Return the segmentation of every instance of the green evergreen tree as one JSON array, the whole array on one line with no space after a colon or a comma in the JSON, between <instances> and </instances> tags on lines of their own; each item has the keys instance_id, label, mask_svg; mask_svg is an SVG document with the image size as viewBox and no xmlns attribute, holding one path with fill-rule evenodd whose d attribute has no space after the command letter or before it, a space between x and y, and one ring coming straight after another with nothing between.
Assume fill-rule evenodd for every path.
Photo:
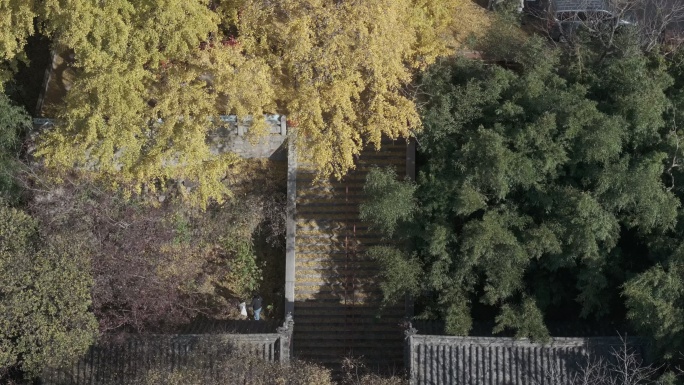
<instances>
[{"instance_id":1,"label":"green evergreen tree","mask_svg":"<svg viewBox=\"0 0 684 385\"><path fill-rule=\"evenodd\" d=\"M13 177L17 166L18 150L19 138L21 133L30 127L30 118L23 108L14 105L4 93L0 92L0 197L6 199L11 199L17 192Z\"/></svg>"},{"instance_id":2,"label":"green evergreen tree","mask_svg":"<svg viewBox=\"0 0 684 385\"><path fill-rule=\"evenodd\" d=\"M0 382L4 371L10 368L18 368L30 377L37 376L45 366L57 367L68 364L85 353L96 337L97 323L89 308L92 280L86 259L74 251L73 245L67 245L57 239L46 242L40 239L35 221L23 212L0 204L0 304Z\"/></svg>"},{"instance_id":3,"label":"green evergreen tree","mask_svg":"<svg viewBox=\"0 0 684 385\"><path fill-rule=\"evenodd\" d=\"M391 294L401 289L428 294L418 299L424 303L425 314L445 319L448 333L465 334L472 328L474 307L497 310L495 333L511 328L517 336L544 339L549 335L545 321L572 316L604 320L620 319L626 310L621 288L627 278L640 273L652 264L649 245L655 237L670 233L676 224L680 200L663 182L672 147L666 120L673 103L668 93L674 82L662 60L641 54L637 41L627 34L615 38L615 46L608 50L600 44L586 44L576 50L551 49L542 39L517 37L498 43L507 46L505 58L490 58L504 66L463 59L442 60L424 74L420 86L428 96L421 114L425 128L418 140L425 161L419 173L415 207L401 209L416 214L394 237L411 239L417 257L412 266L420 266L420 290L405 286L407 274L385 274L384 291ZM385 253L383 266L406 264L406 254ZM396 214L379 210L386 215L368 216L376 224L395 224ZM373 197L361 211L373 212L381 200ZM398 182L385 182L389 189Z\"/></svg>"}]
</instances>

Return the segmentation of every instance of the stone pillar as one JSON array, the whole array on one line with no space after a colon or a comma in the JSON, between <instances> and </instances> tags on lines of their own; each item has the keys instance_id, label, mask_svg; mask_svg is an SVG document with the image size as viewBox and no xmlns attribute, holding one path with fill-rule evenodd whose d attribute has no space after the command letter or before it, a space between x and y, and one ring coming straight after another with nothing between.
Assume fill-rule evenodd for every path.
<instances>
[{"instance_id":1,"label":"stone pillar","mask_svg":"<svg viewBox=\"0 0 684 385\"><path fill-rule=\"evenodd\" d=\"M292 337L294 321L291 313L288 313L286 316L282 326L277 328L277 332L279 335L279 348L280 350L279 361L281 364L285 364L289 363L292 353Z\"/></svg>"},{"instance_id":2,"label":"stone pillar","mask_svg":"<svg viewBox=\"0 0 684 385\"><path fill-rule=\"evenodd\" d=\"M282 136L286 136L287 134L287 122L286 117L285 115L281 115L280 118L280 133Z\"/></svg>"},{"instance_id":3,"label":"stone pillar","mask_svg":"<svg viewBox=\"0 0 684 385\"><path fill-rule=\"evenodd\" d=\"M285 283L285 305L284 303L285 314L294 314L295 286L295 263L296 217L296 198L297 192L296 188L297 170L297 157L294 137L296 133L290 133L288 140L287 192L286 219L286 246ZM285 121L285 115L281 118Z\"/></svg>"},{"instance_id":4,"label":"stone pillar","mask_svg":"<svg viewBox=\"0 0 684 385\"><path fill-rule=\"evenodd\" d=\"M415 182L416 176L416 163L416 141L412 138L407 138L406 159L406 177L410 180ZM408 293L405 296L405 316L410 320L414 315L414 302L412 297ZM411 247L410 242L406 247Z\"/></svg>"},{"instance_id":5,"label":"stone pillar","mask_svg":"<svg viewBox=\"0 0 684 385\"><path fill-rule=\"evenodd\" d=\"M411 385L415 385L414 374L414 366L412 354L412 345L414 336L419 332L412 326L411 321L407 319L403 324L404 342L404 366L406 370L409 375L410 382L408 383Z\"/></svg>"},{"instance_id":6,"label":"stone pillar","mask_svg":"<svg viewBox=\"0 0 684 385\"><path fill-rule=\"evenodd\" d=\"M415 162L416 154L416 141L412 138L407 139L406 162L406 175L410 180L415 181L416 166Z\"/></svg>"}]
</instances>

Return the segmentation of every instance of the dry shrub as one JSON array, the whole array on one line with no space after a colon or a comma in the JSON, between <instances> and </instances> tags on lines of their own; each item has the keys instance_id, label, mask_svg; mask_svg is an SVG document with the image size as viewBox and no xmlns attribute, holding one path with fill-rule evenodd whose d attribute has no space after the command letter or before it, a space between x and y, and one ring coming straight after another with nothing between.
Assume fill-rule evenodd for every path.
<instances>
[{"instance_id":1,"label":"dry shrub","mask_svg":"<svg viewBox=\"0 0 684 385\"><path fill-rule=\"evenodd\" d=\"M382 375L375 373L367 366L362 357L346 357L342 362L342 374L341 385L407 385L408 383L404 376L398 374Z\"/></svg>"},{"instance_id":2,"label":"dry shrub","mask_svg":"<svg viewBox=\"0 0 684 385\"><path fill-rule=\"evenodd\" d=\"M91 256L95 283L93 290L93 309L103 331L134 330L138 332L169 329L200 314L220 319L239 317L238 302L260 287L263 263L258 261L252 243L253 238L258 234L274 243L284 240L285 177L280 166L267 161L243 161L240 169L228 174L226 182L235 196L223 203L211 205L204 211L184 205L172 186L161 192L129 196L106 189L80 175L68 176L58 182L51 179L38 168L28 170L23 177L23 184L32 195L28 200L29 211L40 223L41 231L48 235L59 235L87 248L87 253Z\"/></svg>"},{"instance_id":3,"label":"dry shrub","mask_svg":"<svg viewBox=\"0 0 684 385\"><path fill-rule=\"evenodd\" d=\"M215 366L212 370L200 369L204 365L198 364L185 365L177 370L171 371L161 368L154 368L148 371L135 385L212 385L235 384L264 385L333 385L331 374L330 370L317 365L301 361L295 361L287 365L282 365L276 362L271 362L247 355L234 353L220 362L215 362Z\"/></svg>"}]
</instances>

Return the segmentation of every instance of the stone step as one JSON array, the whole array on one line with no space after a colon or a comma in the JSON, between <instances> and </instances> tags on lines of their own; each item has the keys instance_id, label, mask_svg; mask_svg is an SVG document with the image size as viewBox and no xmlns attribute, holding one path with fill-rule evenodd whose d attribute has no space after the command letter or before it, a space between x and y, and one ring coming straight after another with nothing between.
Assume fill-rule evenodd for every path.
<instances>
[{"instance_id":1,"label":"stone step","mask_svg":"<svg viewBox=\"0 0 684 385\"><path fill-rule=\"evenodd\" d=\"M342 331L349 330L353 331L364 330L373 330L395 334L401 331L400 325L403 321L403 316L390 316L379 313L375 314L351 314L328 313L320 312L319 314L308 316L307 317L299 316L296 322L298 332L327 330L330 331Z\"/></svg>"},{"instance_id":2,"label":"stone step","mask_svg":"<svg viewBox=\"0 0 684 385\"><path fill-rule=\"evenodd\" d=\"M389 327L389 330L395 330L405 317L405 310L403 307L399 308L383 308L376 304L375 306L364 308L338 305L338 307L322 306L314 308L304 308L296 307L295 316L295 322L304 326L314 324L319 325L328 324L335 328L338 323L347 323L349 319L353 319L357 325L374 324L385 325Z\"/></svg>"},{"instance_id":3,"label":"stone step","mask_svg":"<svg viewBox=\"0 0 684 385\"><path fill-rule=\"evenodd\" d=\"M359 253L359 251L364 251L370 247L375 246L387 245L387 242L382 242L378 239L373 242L366 242L358 238L345 241L344 239L340 240L333 239L331 240L327 240L323 237L311 237L301 241L296 250L298 256L300 253L305 259L307 254L329 254L333 257L342 258L347 254Z\"/></svg>"},{"instance_id":4,"label":"stone step","mask_svg":"<svg viewBox=\"0 0 684 385\"><path fill-rule=\"evenodd\" d=\"M297 232L302 231L321 231L338 232L344 230L350 231L354 231L354 229L361 230L368 230L372 228L367 222L360 221L344 222L331 222L323 220L324 221L318 220L315 225L311 226L306 226L302 225L297 227Z\"/></svg>"},{"instance_id":5,"label":"stone step","mask_svg":"<svg viewBox=\"0 0 684 385\"><path fill-rule=\"evenodd\" d=\"M379 269L369 269L369 271L365 271L365 269L359 268L354 269L354 266L344 265L339 267L326 270L320 269L317 271L311 271L309 266L305 269L303 265L301 271L296 272L296 281L304 284L308 282L310 283L323 282L342 282L351 279L360 284L377 284L379 281Z\"/></svg>"},{"instance_id":6,"label":"stone step","mask_svg":"<svg viewBox=\"0 0 684 385\"><path fill-rule=\"evenodd\" d=\"M363 152L359 158L357 159L355 163L357 166L366 162L380 161L386 163L393 162L397 164L405 164L406 149L396 146L392 146L394 147L384 148L379 151L375 151Z\"/></svg>"},{"instance_id":7,"label":"stone step","mask_svg":"<svg viewBox=\"0 0 684 385\"><path fill-rule=\"evenodd\" d=\"M340 362L344 358L352 355L357 357L362 356L370 362L391 362L397 360L403 360L403 343L399 340L394 343L388 343L388 341L375 341L365 342L356 340L340 341L336 344L332 342L323 344L318 341L313 341L294 337L294 347L295 355L304 358L311 358L317 362L326 361Z\"/></svg>"},{"instance_id":8,"label":"stone step","mask_svg":"<svg viewBox=\"0 0 684 385\"><path fill-rule=\"evenodd\" d=\"M360 320L358 322L385 322L385 320L402 320L405 315L405 310L404 306L393 306L381 307L378 303L371 306L347 306L338 304L337 306L329 306L325 304L318 306L301 307L298 301L295 305L295 322L309 323L313 320L318 321L322 315L333 317L332 322L338 322L336 317L344 317L352 315Z\"/></svg>"},{"instance_id":9,"label":"stone step","mask_svg":"<svg viewBox=\"0 0 684 385\"><path fill-rule=\"evenodd\" d=\"M302 295L309 293L317 295L327 294L340 296L349 299L351 299L353 294L354 298L378 297L382 297L382 291L378 288L377 282L372 280L362 281L356 278L353 283L342 279L338 281L316 282L305 282L295 281L295 289Z\"/></svg>"},{"instance_id":10,"label":"stone step","mask_svg":"<svg viewBox=\"0 0 684 385\"><path fill-rule=\"evenodd\" d=\"M358 251L359 246L363 247L364 250L372 246L378 246L386 243L365 244L353 243L348 248L356 247L356 250L348 250L343 241L343 242L333 242L326 244L320 243L313 243L306 245L298 245L298 248L296 249L297 257L301 256L303 259L318 258L322 254L328 255L332 258L340 258L344 259L347 254L353 255L353 252L356 251L357 260L371 260L360 255ZM309 254L314 254L313 256Z\"/></svg>"},{"instance_id":11,"label":"stone step","mask_svg":"<svg viewBox=\"0 0 684 385\"><path fill-rule=\"evenodd\" d=\"M304 351L299 351L295 348L294 356L299 359L307 361L315 362L321 365L331 368L333 372L333 378L338 377L343 377L344 375L341 370L342 361L347 357L353 356L357 357L353 350L341 352L337 350L328 353L320 350ZM403 369L403 362L401 358L396 356L389 356L383 357L382 355L376 358L372 357L364 358L365 365L372 371L377 372L393 374L400 373Z\"/></svg>"},{"instance_id":12,"label":"stone step","mask_svg":"<svg viewBox=\"0 0 684 385\"><path fill-rule=\"evenodd\" d=\"M382 269L375 261L369 260L365 260L361 261L350 261L347 263L332 263L322 264L317 266L313 264L303 264L297 267L296 273L301 277L305 277L309 276L314 277L320 277L323 275L333 277L337 275L341 276L356 275L360 276L377 277L382 273Z\"/></svg>"},{"instance_id":13,"label":"stone step","mask_svg":"<svg viewBox=\"0 0 684 385\"><path fill-rule=\"evenodd\" d=\"M331 349L352 347L356 349L362 349L371 351L377 349L388 348L392 346L400 352L396 356L401 356L403 342L404 338L400 333L392 338L375 333L375 337L369 337L373 332L363 334L348 332L348 337L344 338L344 333L337 334L328 332L314 333L302 333L294 332L294 337L295 349L301 350L315 348L326 347Z\"/></svg>"},{"instance_id":14,"label":"stone step","mask_svg":"<svg viewBox=\"0 0 684 385\"><path fill-rule=\"evenodd\" d=\"M302 241L302 244L297 247L296 251L298 255L301 254L303 258L307 258L307 254L317 254L330 255L331 258L340 258L344 259L347 254L351 256L357 255L355 259L370 260L363 255L368 248L375 246L383 246L388 244L379 239L371 240L367 242L361 242L358 237L356 240L343 241L335 240L328 240L321 237L319 238L312 238Z\"/></svg>"},{"instance_id":15,"label":"stone step","mask_svg":"<svg viewBox=\"0 0 684 385\"><path fill-rule=\"evenodd\" d=\"M313 184L326 185L335 185L347 183L351 181L360 181L365 182L366 176L373 167L371 164L362 166L362 169L352 171L340 179L333 179L323 180L317 179L317 174L311 171L298 169L297 172L297 182L307 182ZM392 165L392 163L387 163L388 165Z\"/></svg>"},{"instance_id":16,"label":"stone step","mask_svg":"<svg viewBox=\"0 0 684 385\"><path fill-rule=\"evenodd\" d=\"M382 292L374 287L378 286L374 283L365 283L367 284L357 283L352 287L351 283L345 290L345 282L331 283L313 284L310 282L299 283L295 283L296 295L303 296L310 295L316 298L320 298L324 296L346 299L347 303L355 301L362 301L371 300L379 306L382 299Z\"/></svg>"},{"instance_id":17,"label":"stone step","mask_svg":"<svg viewBox=\"0 0 684 385\"><path fill-rule=\"evenodd\" d=\"M398 161L405 164L406 144L397 143L383 144L377 152L374 148L368 148L361 152L361 153L355 162L372 159L388 159ZM308 171L315 171L315 165L300 161L298 164L299 167Z\"/></svg>"},{"instance_id":18,"label":"stone step","mask_svg":"<svg viewBox=\"0 0 684 385\"><path fill-rule=\"evenodd\" d=\"M349 299L353 294L356 298L372 296L381 297L382 291L376 288L376 283L370 280L365 282L358 281L353 284L348 284L343 280L335 282L322 282L318 283L312 282L296 282L295 284L296 290L299 290L299 294L312 293L317 295L326 294L345 296Z\"/></svg>"},{"instance_id":19,"label":"stone step","mask_svg":"<svg viewBox=\"0 0 684 385\"><path fill-rule=\"evenodd\" d=\"M361 242L366 243L366 239L373 239L382 240L383 236L372 230L361 230L355 231L354 228L348 228L341 226L337 229L325 228L313 229L309 223L307 227L302 227L302 232L299 232L300 228L298 227L295 236L297 237L297 241L302 242L314 241L318 242L327 240L329 242L333 241L338 242L351 241L356 240L358 244Z\"/></svg>"},{"instance_id":20,"label":"stone step","mask_svg":"<svg viewBox=\"0 0 684 385\"><path fill-rule=\"evenodd\" d=\"M327 214L324 219L320 219L319 220L320 216L316 218L315 213L308 213L305 215L301 215L297 213L296 218L296 222L299 226L299 224L315 225L316 221L325 221L329 222L334 220L341 221L351 220L356 221L360 221L358 212L353 212L347 213L341 212L339 213L331 214Z\"/></svg>"},{"instance_id":21,"label":"stone step","mask_svg":"<svg viewBox=\"0 0 684 385\"><path fill-rule=\"evenodd\" d=\"M336 199L331 199L329 198L316 201L308 200L298 200L297 205L297 212L304 210L328 210L332 207L339 208L358 208L359 204L365 200L357 195L352 199L343 195L341 196L335 196Z\"/></svg>"},{"instance_id":22,"label":"stone step","mask_svg":"<svg viewBox=\"0 0 684 385\"><path fill-rule=\"evenodd\" d=\"M295 307L295 322L300 322L304 325L314 324L328 324L335 325L339 323L349 323L350 318L358 325L371 324L383 324L388 325L390 330L394 330L400 322L405 319L406 313L404 306L395 306L393 305L385 307L379 302L365 304L359 303L353 304L335 303L322 301L317 303L317 306L301 307L302 301L297 301Z\"/></svg>"},{"instance_id":23,"label":"stone step","mask_svg":"<svg viewBox=\"0 0 684 385\"><path fill-rule=\"evenodd\" d=\"M343 317L339 316L335 321L347 321L350 325L344 325L337 323L331 323L321 322L315 325L309 324L298 324L296 333L300 335L306 335L318 339L346 339L348 334L356 333L354 338L362 338L399 339L403 337L403 330L399 327L400 321L392 322L380 323L373 325L365 323L356 325L351 325L355 321L353 317Z\"/></svg>"},{"instance_id":24,"label":"stone step","mask_svg":"<svg viewBox=\"0 0 684 385\"><path fill-rule=\"evenodd\" d=\"M297 210L308 207L328 207L332 205L352 205L357 207L368 200L366 196L362 195L362 191L355 192L348 195L346 195L344 191L340 192L338 191L320 190L322 191L310 192L310 193L297 196Z\"/></svg>"},{"instance_id":25,"label":"stone step","mask_svg":"<svg viewBox=\"0 0 684 385\"><path fill-rule=\"evenodd\" d=\"M380 266L377 262L371 259L367 258L365 254L360 253L356 255L351 254L347 256L343 254L317 253L319 254L310 253L298 255L295 262L296 272L301 272L302 274L317 275L326 274L353 275L368 270L367 276L381 273ZM359 274L359 276L364 276L364 274Z\"/></svg>"},{"instance_id":26,"label":"stone step","mask_svg":"<svg viewBox=\"0 0 684 385\"><path fill-rule=\"evenodd\" d=\"M382 235L377 232L370 229L364 230L356 230L352 227L347 227L342 224L336 225L331 225L327 223L321 225L326 226L316 228L312 221L301 221L296 230L297 241L305 241L310 238L326 238L334 240L342 240L354 237L358 239L382 239ZM297 230L303 229L301 233ZM332 226L339 226L336 228ZM301 228L299 225L301 223Z\"/></svg>"},{"instance_id":27,"label":"stone step","mask_svg":"<svg viewBox=\"0 0 684 385\"><path fill-rule=\"evenodd\" d=\"M375 316L343 315L320 314L318 317L300 317L298 321L295 321L297 325L297 332L319 332L323 330L334 331L350 331L355 332L359 331L372 330L397 336L401 335L401 330L400 325L404 317L385 317L375 318Z\"/></svg>"},{"instance_id":28,"label":"stone step","mask_svg":"<svg viewBox=\"0 0 684 385\"><path fill-rule=\"evenodd\" d=\"M359 219L343 221L330 220L326 219L300 219L297 224L297 235L320 234L331 234L339 236L343 236L347 234L354 234L356 233L363 234L364 232L374 234L381 235L373 227L369 227L369 223L364 222Z\"/></svg>"},{"instance_id":29,"label":"stone step","mask_svg":"<svg viewBox=\"0 0 684 385\"><path fill-rule=\"evenodd\" d=\"M310 347L315 344L317 346L338 347L353 347L357 349L371 349L380 348L384 346L399 346L403 343L403 336L398 330L395 336L390 336L373 332L363 333L353 332L341 333L337 334L324 331L320 333L308 332L297 335L298 332L294 332L295 347L297 345L300 349ZM314 344L308 344L308 341L313 341ZM403 350L400 346L399 350Z\"/></svg>"},{"instance_id":30,"label":"stone step","mask_svg":"<svg viewBox=\"0 0 684 385\"><path fill-rule=\"evenodd\" d=\"M333 297L317 298L311 295L299 297L294 298L296 302L306 302L319 303L324 305L347 306L373 306L377 307L380 306L381 300L372 300L351 302L351 297L345 304L344 299L337 297Z\"/></svg>"},{"instance_id":31,"label":"stone step","mask_svg":"<svg viewBox=\"0 0 684 385\"><path fill-rule=\"evenodd\" d=\"M314 235L329 236L333 236L336 238L341 238L358 233L366 232L377 235L377 232L372 232L371 229L363 228L359 221L354 221L343 222L339 221L330 221L322 220L318 222L309 220L303 220L297 224L296 235L307 236ZM356 230L355 226L357 226L361 229Z\"/></svg>"},{"instance_id":32,"label":"stone step","mask_svg":"<svg viewBox=\"0 0 684 385\"><path fill-rule=\"evenodd\" d=\"M337 237L330 235L326 237L324 233L320 235L305 235L297 236L298 245L296 251L300 251L304 253L308 251L315 252L353 251L357 251L361 248L366 249L372 246L392 245L379 237L370 237L373 235L359 234L346 236L346 240L344 234Z\"/></svg>"},{"instance_id":33,"label":"stone step","mask_svg":"<svg viewBox=\"0 0 684 385\"><path fill-rule=\"evenodd\" d=\"M367 357L382 358L385 354L389 357L403 357L403 338L399 338L393 341L380 339L374 340L363 339L321 340L306 339L304 335L297 336L295 331L294 342L294 348L296 353L305 354L308 352L325 350L331 352L337 351L336 355L340 355L340 350L348 349L352 349L356 352L355 355L363 355Z\"/></svg>"},{"instance_id":34,"label":"stone step","mask_svg":"<svg viewBox=\"0 0 684 385\"><path fill-rule=\"evenodd\" d=\"M301 260L295 265L298 271L302 271L306 274L313 274L312 270L317 270L318 274L321 274L326 272L330 274L342 274L342 272L348 272L353 274L358 273L368 268L371 273L375 274L380 272L377 264L373 261L351 262L347 262L343 260L331 261L321 258L321 260L310 260L312 261Z\"/></svg>"},{"instance_id":35,"label":"stone step","mask_svg":"<svg viewBox=\"0 0 684 385\"><path fill-rule=\"evenodd\" d=\"M348 191L329 188L326 189L322 188L315 190L311 189L303 193L297 195L297 208L310 203L313 204L330 204L334 202L345 202L345 200L350 203L360 204L368 200L362 189L352 190Z\"/></svg>"},{"instance_id":36,"label":"stone step","mask_svg":"<svg viewBox=\"0 0 684 385\"><path fill-rule=\"evenodd\" d=\"M319 181L314 174L302 172L298 172L296 181L298 189L297 195L299 196L316 191L326 190L330 191L334 191L339 194L346 194L353 195L363 191L369 172L373 167L368 167L359 172L349 174L342 179L338 180ZM400 170L396 173L403 180L404 170Z\"/></svg>"},{"instance_id":37,"label":"stone step","mask_svg":"<svg viewBox=\"0 0 684 385\"><path fill-rule=\"evenodd\" d=\"M307 226L307 222L311 222L308 226L314 227L319 226L336 228L343 226L363 225L367 226L370 224L361 220L358 211L347 211L342 210L335 212L338 214L348 214L342 218L332 218L326 215L326 216L321 215L317 216L316 212L310 212L296 213L295 220L301 228L302 227ZM332 210L326 210L327 212Z\"/></svg>"},{"instance_id":38,"label":"stone step","mask_svg":"<svg viewBox=\"0 0 684 385\"><path fill-rule=\"evenodd\" d=\"M373 242L366 243L354 242L350 242L345 246L344 242L336 241L324 242L321 240L307 244L298 245L295 250L296 256L305 259L313 259L326 256L339 260L346 260L346 259L362 261L370 261L371 259L366 257L365 253L370 247L387 245L385 242Z\"/></svg>"},{"instance_id":39,"label":"stone step","mask_svg":"<svg viewBox=\"0 0 684 385\"><path fill-rule=\"evenodd\" d=\"M296 284L302 286L307 286L317 284L333 284L345 282L353 279L356 284L368 285L369 284L377 284L379 280L376 272L369 272L349 270L348 274L343 274L339 271L329 272L321 272L317 274L305 273L297 273L295 279Z\"/></svg>"},{"instance_id":40,"label":"stone step","mask_svg":"<svg viewBox=\"0 0 684 385\"><path fill-rule=\"evenodd\" d=\"M334 215L337 214L355 214L354 220L358 218L360 213L358 205L328 205L324 207L317 207L297 206L296 218L306 218L314 220L317 220L321 218L326 218L330 214Z\"/></svg>"},{"instance_id":41,"label":"stone step","mask_svg":"<svg viewBox=\"0 0 684 385\"><path fill-rule=\"evenodd\" d=\"M376 168L384 169L390 167L394 169L397 175L401 177L405 175L406 169L405 165L402 164L403 160L389 159L382 156L358 160L356 167L350 171L340 179L335 179L321 180L317 179L317 174L315 170L313 170L298 168L297 173L297 179L302 180L315 182L321 184L328 183L332 184L352 180L357 180L361 178L365 178L370 171Z\"/></svg>"},{"instance_id":42,"label":"stone step","mask_svg":"<svg viewBox=\"0 0 684 385\"><path fill-rule=\"evenodd\" d=\"M312 226L304 227L298 227L296 230L296 236L335 236L335 238L343 238L355 235L360 235L371 234L378 235L378 232L373 229L366 226L353 226L355 225L348 226L341 223L337 228L329 227L331 228L311 227Z\"/></svg>"},{"instance_id":43,"label":"stone step","mask_svg":"<svg viewBox=\"0 0 684 385\"><path fill-rule=\"evenodd\" d=\"M357 279L373 279L377 280L381 269L372 268L362 269L364 270L356 269L339 269L332 270L324 268L304 268L296 270L296 277L295 275L296 282L309 282L329 280L344 279L351 276Z\"/></svg>"},{"instance_id":44,"label":"stone step","mask_svg":"<svg viewBox=\"0 0 684 385\"><path fill-rule=\"evenodd\" d=\"M376 272L379 267L376 261L369 258L362 251L355 254L351 252L347 255L343 253L331 253L319 252L317 253L311 252L306 254L302 253L297 255L295 265L302 270L317 269L321 271L325 269L331 272L337 271L341 269L353 271L360 271L369 268Z\"/></svg>"},{"instance_id":45,"label":"stone step","mask_svg":"<svg viewBox=\"0 0 684 385\"><path fill-rule=\"evenodd\" d=\"M295 274L301 274L301 277L309 276L318 277L325 275L332 279L334 274L345 277L355 276L360 277L370 277L368 278L378 277L381 272L379 265L374 261L350 261L340 260L332 261L326 260L322 257L320 261L314 260L301 260L295 265L297 269Z\"/></svg>"},{"instance_id":46,"label":"stone step","mask_svg":"<svg viewBox=\"0 0 684 385\"><path fill-rule=\"evenodd\" d=\"M304 235L300 237L297 237L298 244L296 250L307 251L325 250L330 251L344 251L348 250L353 251L357 251L364 250L373 246L384 246L391 245L385 239L378 237L372 237L362 234L354 237L350 236L345 239L343 234L341 239L330 236L328 237L322 236L312 236Z\"/></svg>"},{"instance_id":47,"label":"stone step","mask_svg":"<svg viewBox=\"0 0 684 385\"><path fill-rule=\"evenodd\" d=\"M379 295L371 297L362 297L359 295L345 297L341 295L325 293L299 293L295 292L295 301L314 301L324 303L334 303L341 306L356 305L380 306L381 302L381 296Z\"/></svg>"},{"instance_id":48,"label":"stone step","mask_svg":"<svg viewBox=\"0 0 684 385\"><path fill-rule=\"evenodd\" d=\"M296 222L298 222L299 227L306 227L308 222L308 226L312 227L331 228L337 228L340 226L346 226L361 225L368 226L369 223L362 221L358 216L358 215L347 219L343 221L327 217L320 218L310 218L300 219L298 215L295 218Z\"/></svg>"},{"instance_id":49,"label":"stone step","mask_svg":"<svg viewBox=\"0 0 684 385\"><path fill-rule=\"evenodd\" d=\"M368 305L373 304L380 305L382 297L380 293L372 295L365 295L360 293L346 294L338 292L336 293L299 290L295 284L295 301L321 301L336 302L340 304L354 304L352 303L360 304L364 304Z\"/></svg>"},{"instance_id":50,"label":"stone step","mask_svg":"<svg viewBox=\"0 0 684 385\"><path fill-rule=\"evenodd\" d=\"M300 311L306 312L310 309L326 308L335 309L340 309L342 308L340 304L328 303L321 303L306 301L301 301L303 302L296 301L294 305L297 310L296 315ZM370 309L375 309L379 308L375 305L349 305L344 308L352 308L356 310L363 311ZM403 303L396 305L403 308ZM387 310L393 309L396 307L390 307L392 308L387 308Z\"/></svg>"},{"instance_id":51,"label":"stone step","mask_svg":"<svg viewBox=\"0 0 684 385\"><path fill-rule=\"evenodd\" d=\"M316 282L312 281L304 282L295 282L295 290L300 293L311 293L324 294L328 293L333 294L344 294L345 291L350 296L352 293L358 297L366 297L370 295L375 296L381 294L381 290L377 284L377 280L373 279L364 279L348 277L350 278L334 281L320 281Z\"/></svg>"},{"instance_id":52,"label":"stone step","mask_svg":"<svg viewBox=\"0 0 684 385\"><path fill-rule=\"evenodd\" d=\"M363 260L367 260L367 258L361 256L367 249L373 246L384 245L387 243L378 238L363 238L363 236L354 237L349 235L346 240L344 236L340 239L332 238L332 236L326 237L322 235L318 236L311 236L305 235L300 238L298 237L298 243L295 250L297 255L301 254L305 258L310 254L328 254L333 258L344 258L347 254L351 256L356 255Z\"/></svg>"},{"instance_id":53,"label":"stone step","mask_svg":"<svg viewBox=\"0 0 684 385\"><path fill-rule=\"evenodd\" d=\"M313 269L333 271L340 270L359 270L368 268L376 271L380 265L370 259L362 259L363 255L359 255L355 256L351 255L347 257L342 254L308 253L310 254L299 254L295 263L298 269L305 270Z\"/></svg>"},{"instance_id":54,"label":"stone step","mask_svg":"<svg viewBox=\"0 0 684 385\"><path fill-rule=\"evenodd\" d=\"M337 243L332 244L316 243L312 243L308 245L301 245L295 250L296 254L296 260L305 261L322 261L321 258L330 258L336 265L343 261L373 261L367 256L366 252L370 247L383 245L379 243L363 244L350 244L347 249Z\"/></svg>"},{"instance_id":55,"label":"stone step","mask_svg":"<svg viewBox=\"0 0 684 385\"><path fill-rule=\"evenodd\" d=\"M323 322L315 324L302 324L298 323L296 333L313 337L317 339L346 339L350 338L361 339L401 339L403 336L403 332L399 325L399 321L373 324L366 323L360 324L354 324L354 319L350 317L347 324L341 323L329 323ZM340 317L335 321L345 321L345 318Z\"/></svg>"},{"instance_id":56,"label":"stone step","mask_svg":"<svg viewBox=\"0 0 684 385\"><path fill-rule=\"evenodd\" d=\"M366 196L358 195L349 195L345 196L344 192L340 193L334 192L324 192L320 193L297 196L297 212L304 208L317 207L328 207L331 205L351 205L358 206L367 200Z\"/></svg>"},{"instance_id":57,"label":"stone step","mask_svg":"<svg viewBox=\"0 0 684 385\"><path fill-rule=\"evenodd\" d=\"M303 189L315 191L317 190L326 190L328 191L333 190L339 193L344 193L356 191L363 191L364 186L366 181L365 177L360 177L343 181L330 182L323 184L316 184L314 178L298 177L296 181L298 189ZM297 195L301 197L301 194Z\"/></svg>"},{"instance_id":58,"label":"stone step","mask_svg":"<svg viewBox=\"0 0 684 385\"><path fill-rule=\"evenodd\" d=\"M333 294L338 293L347 292L351 293L351 290L355 290L355 294L364 296L381 293L381 290L377 287L372 290L365 289L367 285L377 286L375 281L369 279L364 281L357 278L352 281L341 280L337 282L314 282L310 281L306 282L296 282L296 287L294 288L302 293L308 292L325 293L329 293Z\"/></svg>"},{"instance_id":59,"label":"stone step","mask_svg":"<svg viewBox=\"0 0 684 385\"><path fill-rule=\"evenodd\" d=\"M300 189L297 192L297 199L312 199L316 198L327 199L331 197L347 196L350 200L354 195L358 199L367 199L363 192L363 185L357 186L343 186L343 187L328 185L303 185L299 184Z\"/></svg>"},{"instance_id":60,"label":"stone step","mask_svg":"<svg viewBox=\"0 0 684 385\"><path fill-rule=\"evenodd\" d=\"M353 263L348 263L344 260L335 260L331 261L323 256L314 260L300 260L295 263L295 272L298 270L304 270L317 269L321 271L325 269L330 272L333 273L337 271L354 271L358 272L363 270L367 267L372 268L374 272L378 271L377 264L373 261L357 261Z\"/></svg>"},{"instance_id":61,"label":"stone step","mask_svg":"<svg viewBox=\"0 0 684 385\"><path fill-rule=\"evenodd\" d=\"M309 250L321 250L336 251L334 250L344 251L353 248L367 248L372 246L391 245L387 240L373 234L353 234L348 235L339 233L336 235L323 233L319 235L304 234L300 236L297 234L298 250L304 251Z\"/></svg>"}]
</instances>

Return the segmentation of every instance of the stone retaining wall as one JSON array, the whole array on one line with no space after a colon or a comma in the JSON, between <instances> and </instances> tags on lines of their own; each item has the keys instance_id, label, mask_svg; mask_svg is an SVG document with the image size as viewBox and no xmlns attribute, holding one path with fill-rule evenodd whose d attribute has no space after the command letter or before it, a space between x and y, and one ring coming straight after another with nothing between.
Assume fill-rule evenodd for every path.
<instances>
[{"instance_id":1,"label":"stone retaining wall","mask_svg":"<svg viewBox=\"0 0 684 385\"><path fill-rule=\"evenodd\" d=\"M287 137L287 127L285 115L265 115L267 134L259 138L249 137L250 119L239 122L234 115L221 116L222 124L208 135L208 140L214 153L232 152L244 158L262 158L287 161L287 145L285 141ZM46 129L50 129L54 124L54 120L47 118L33 118L34 131L39 132Z\"/></svg>"}]
</instances>

